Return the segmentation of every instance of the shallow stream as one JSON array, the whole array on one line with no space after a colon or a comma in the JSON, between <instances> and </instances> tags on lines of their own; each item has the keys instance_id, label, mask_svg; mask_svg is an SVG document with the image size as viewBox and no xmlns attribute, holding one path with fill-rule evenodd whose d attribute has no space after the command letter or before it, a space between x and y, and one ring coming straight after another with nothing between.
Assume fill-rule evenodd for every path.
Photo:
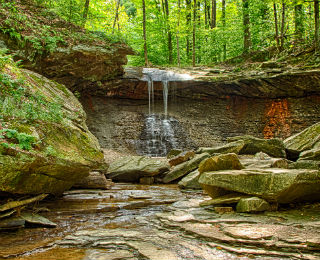
<instances>
[{"instance_id":1,"label":"shallow stream","mask_svg":"<svg viewBox=\"0 0 320 260\"><path fill-rule=\"evenodd\" d=\"M58 224L57 228L46 228L30 227L12 232L0 232L0 259L65 260L118 260L122 259L153 260L174 260L191 259L198 260L233 259L320 259L320 206L316 204L305 205L300 207L283 209L279 212L270 212L263 214L216 214L212 207L200 208L198 203L209 198L200 191L181 192L176 185L154 185L150 186L129 184L117 184L110 190L73 190L65 192L62 198L42 202L37 206L37 210L49 209L51 211L39 213Z\"/></svg>"}]
</instances>

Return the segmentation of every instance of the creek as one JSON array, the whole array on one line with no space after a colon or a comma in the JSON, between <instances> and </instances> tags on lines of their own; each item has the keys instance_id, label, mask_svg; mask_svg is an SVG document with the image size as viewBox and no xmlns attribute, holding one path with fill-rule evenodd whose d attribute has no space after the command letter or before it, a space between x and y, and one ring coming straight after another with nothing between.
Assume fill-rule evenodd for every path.
<instances>
[{"instance_id":1,"label":"creek","mask_svg":"<svg viewBox=\"0 0 320 260\"><path fill-rule=\"evenodd\" d=\"M225 259L319 259L320 239L320 209L318 204L312 204L296 209L287 209L277 212L267 212L263 214L216 214L211 207L203 208L198 206L200 202L210 198L198 191L181 192L176 185L154 185L150 186L118 183L110 190L68 190L60 199L43 201L36 207L40 209L46 207L51 211L40 213L59 225L55 229L31 227L12 232L2 232L0 238L0 259L31 260L117 260L121 259L152 260L172 260L193 259L202 260Z\"/></svg>"}]
</instances>

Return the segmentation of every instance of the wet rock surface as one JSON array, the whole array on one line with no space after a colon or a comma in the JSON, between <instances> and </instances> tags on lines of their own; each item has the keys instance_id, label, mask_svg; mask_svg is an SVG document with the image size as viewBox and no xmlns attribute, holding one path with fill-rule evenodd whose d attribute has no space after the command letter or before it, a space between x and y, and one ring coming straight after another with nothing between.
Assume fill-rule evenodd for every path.
<instances>
[{"instance_id":1,"label":"wet rock surface","mask_svg":"<svg viewBox=\"0 0 320 260\"><path fill-rule=\"evenodd\" d=\"M65 192L63 197L57 200L42 202L39 206L49 208L50 212L45 213L45 217L57 223L57 228L52 229L34 228L29 228L13 232L0 232L0 258L8 257L17 260L42 260L73 259L71 260L130 259L144 260L185 259L209 260L221 259L319 259L320 239L320 204L313 204L284 209L278 212L266 212L262 214L251 214L237 213L219 214L215 212L213 206L202 207L198 204L210 198L198 192L180 192L175 185L155 185L151 186L139 185L116 184L112 190L74 190Z\"/></svg>"},{"instance_id":2,"label":"wet rock surface","mask_svg":"<svg viewBox=\"0 0 320 260\"><path fill-rule=\"evenodd\" d=\"M138 182L141 177L150 177L158 175L169 170L170 166L166 159L154 158L143 156L126 156L128 157L123 157L117 160L110 164L107 175L110 178L117 181Z\"/></svg>"},{"instance_id":3,"label":"wet rock surface","mask_svg":"<svg viewBox=\"0 0 320 260\"><path fill-rule=\"evenodd\" d=\"M196 100L187 100L179 98L168 98L168 115L179 121L180 127L184 132L188 133L189 143L184 140L181 135L176 139L178 148L185 150L194 149L198 147L213 147L226 143L227 137L242 135L252 135L261 138L269 138L274 137L285 138L301 131L313 124L320 121L319 111L320 107L319 97L315 96L296 99L292 98L280 99L247 99L243 97L236 97L232 96L223 98ZM82 95L81 101L88 116L87 123L91 131L99 140L101 147L131 154L137 152L137 142L144 141L145 125L145 119L148 114L148 100L115 99ZM163 113L163 98L155 100L155 113L159 114ZM174 91L175 86L173 85L169 88L169 92ZM234 149L227 152L236 152Z\"/></svg>"},{"instance_id":4,"label":"wet rock surface","mask_svg":"<svg viewBox=\"0 0 320 260\"><path fill-rule=\"evenodd\" d=\"M268 169L254 169L232 170L228 170L212 172L206 172L201 175L199 179L199 183L208 186L212 189L223 190L229 193L232 191L260 197L268 201L283 203L290 203L298 201L314 201L320 199L320 172L316 170L300 169L292 169L270 168ZM210 194L213 198L215 197Z\"/></svg>"}]
</instances>

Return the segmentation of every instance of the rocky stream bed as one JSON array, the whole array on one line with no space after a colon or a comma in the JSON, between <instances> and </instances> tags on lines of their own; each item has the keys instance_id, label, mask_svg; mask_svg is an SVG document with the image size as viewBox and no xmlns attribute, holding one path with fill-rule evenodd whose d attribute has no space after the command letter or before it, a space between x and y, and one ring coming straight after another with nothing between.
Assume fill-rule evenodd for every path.
<instances>
[{"instance_id":1,"label":"rocky stream bed","mask_svg":"<svg viewBox=\"0 0 320 260\"><path fill-rule=\"evenodd\" d=\"M6 232L1 231L0 238L0 259L65 260L76 260L80 259L93 260L137 259L142 260L166 260L195 259L199 260L224 259L320 259L320 204L291 205L276 212L267 212L260 214L229 213L219 214L214 211L212 206L200 207L199 203L210 198L201 191L181 191L175 184L165 185L142 185L118 183L109 190L72 190L65 192L61 198L53 200L45 200L36 205L37 210L50 209L40 214L57 223L57 228L30 227L16 231Z\"/></svg>"}]
</instances>

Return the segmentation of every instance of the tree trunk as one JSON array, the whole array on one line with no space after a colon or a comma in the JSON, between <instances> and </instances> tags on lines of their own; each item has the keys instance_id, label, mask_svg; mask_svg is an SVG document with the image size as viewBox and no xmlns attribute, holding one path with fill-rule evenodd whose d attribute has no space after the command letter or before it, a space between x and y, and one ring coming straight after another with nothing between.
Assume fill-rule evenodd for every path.
<instances>
[{"instance_id":1,"label":"tree trunk","mask_svg":"<svg viewBox=\"0 0 320 260\"><path fill-rule=\"evenodd\" d=\"M314 36L315 43L315 47L318 52L319 48L319 0L314 0L314 11L315 15L314 13L315 21L315 38Z\"/></svg>"},{"instance_id":2,"label":"tree trunk","mask_svg":"<svg viewBox=\"0 0 320 260\"><path fill-rule=\"evenodd\" d=\"M84 27L86 23L88 14L90 0L86 0L85 3L84 7L83 16L82 26Z\"/></svg>"},{"instance_id":3,"label":"tree trunk","mask_svg":"<svg viewBox=\"0 0 320 260\"><path fill-rule=\"evenodd\" d=\"M191 0L186 0L187 11L186 16L187 31L188 33L187 32L186 43L186 51L187 57L189 60L190 56L190 41L189 37L191 22Z\"/></svg>"},{"instance_id":4,"label":"tree trunk","mask_svg":"<svg viewBox=\"0 0 320 260\"><path fill-rule=\"evenodd\" d=\"M116 11L114 21L113 23L112 34L114 33L115 26L118 19L118 15L120 3L120 0L117 0L116 7Z\"/></svg>"},{"instance_id":5,"label":"tree trunk","mask_svg":"<svg viewBox=\"0 0 320 260\"><path fill-rule=\"evenodd\" d=\"M143 30L144 46L144 52L145 66L148 66L149 65L147 51L147 43L146 26L146 15L145 0L142 0L143 17Z\"/></svg>"},{"instance_id":6,"label":"tree trunk","mask_svg":"<svg viewBox=\"0 0 320 260\"><path fill-rule=\"evenodd\" d=\"M298 4L296 5L295 6L295 13L294 17L295 23L295 41L298 42L302 42L303 40L304 27L303 20L303 8L302 4Z\"/></svg>"},{"instance_id":7,"label":"tree trunk","mask_svg":"<svg viewBox=\"0 0 320 260\"><path fill-rule=\"evenodd\" d=\"M211 27L211 21L210 16L211 18L210 13L210 0L209 1L207 5L207 11L206 9L207 14L208 26L208 28Z\"/></svg>"},{"instance_id":8,"label":"tree trunk","mask_svg":"<svg viewBox=\"0 0 320 260\"><path fill-rule=\"evenodd\" d=\"M280 50L282 51L284 46L285 26L285 13L286 5L282 0L282 15L281 26L281 30L280 41L281 39L280 46Z\"/></svg>"},{"instance_id":9,"label":"tree trunk","mask_svg":"<svg viewBox=\"0 0 320 260\"><path fill-rule=\"evenodd\" d=\"M217 6L216 0L212 0L212 4L211 19L211 27L212 29L216 27L216 4Z\"/></svg>"},{"instance_id":10,"label":"tree trunk","mask_svg":"<svg viewBox=\"0 0 320 260\"><path fill-rule=\"evenodd\" d=\"M180 15L181 11L180 0L178 0L178 19L177 28L178 26L177 34L176 39L177 37L177 60L179 68L181 66L180 55L180 48L179 41L180 25Z\"/></svg>"},{"instance_id":11,"label":"tree trunk","mask_svg":"<svg viewBox=\"0 0 320 260\"><path fill-rule=\"evenodd\" d=\"M172 53L173 49L172 44L172 35L170 26L169 21L169 7L168 0L165 0L165 12L166 20L168 35L168 43L169 59L169 64L172 64L173 62L173 58Z\"/></svg>"},{"instance_id":12,"label":"tree trunk","mask_svg":"<svg viewBox=\"0 0 320 260\"><path fill-rule=\"evenodd\" d=\"M244 47L243 51L244 53L248 53L251 47L251 41L250 26L249 7L249 0L242 0L243 14L243 21L244 39Z\"/></svg>"},{"instance_id":13,"label":"tree trunk","mask_svg":"<svg viewBox=\"0 0 320 260\"><path fill-rule=\"evenodd\" d=\"M225 33L226 29L226 1L224 0L222 0L222 18L223 30L224 34L223 32L223 39L224 37L223 42L224 42L223 45L223 60L226 60L226 55L227 57L226 52L227 52L226 41Z\"/></svg>"},{"instance_id":14,"label":"tree trunk","mask_svg":"<svg viewBox=\"0 0 320 260\"><path fill-rule=\"evenodd\" d=\"M207 12L207 0L204 0L205 8L204 7L205 17L205 28L207 28L208 21Z\"/></svg>"},{"instance_id":15,"label":"tree trunk","mask_svg":"<svg viewBox=\"0 0 320 260\"><path fill-rule=\"evenodd\" d=\"M278 23L278 17L276 3L274 3L273 6L274 11L275 27L275 37L278 51L280 48L279 36Z\"/></svg>"},{"instance_id":16,"label":"tree trunk","mask_svg":"<svg viewBox=\"0 0 320 260\"><path fill-rule=\"evenodd\" d=\"M194 2L193 11L193 35L192 48L193 46L192 51L192 63L194 68L195 66L195 61L196 61L195 57L196 41L195 43L196 39L196 21L197 15L196 11L197 7L197 2L196 0L192 1Z\"/></svg>"}]
</instances>

